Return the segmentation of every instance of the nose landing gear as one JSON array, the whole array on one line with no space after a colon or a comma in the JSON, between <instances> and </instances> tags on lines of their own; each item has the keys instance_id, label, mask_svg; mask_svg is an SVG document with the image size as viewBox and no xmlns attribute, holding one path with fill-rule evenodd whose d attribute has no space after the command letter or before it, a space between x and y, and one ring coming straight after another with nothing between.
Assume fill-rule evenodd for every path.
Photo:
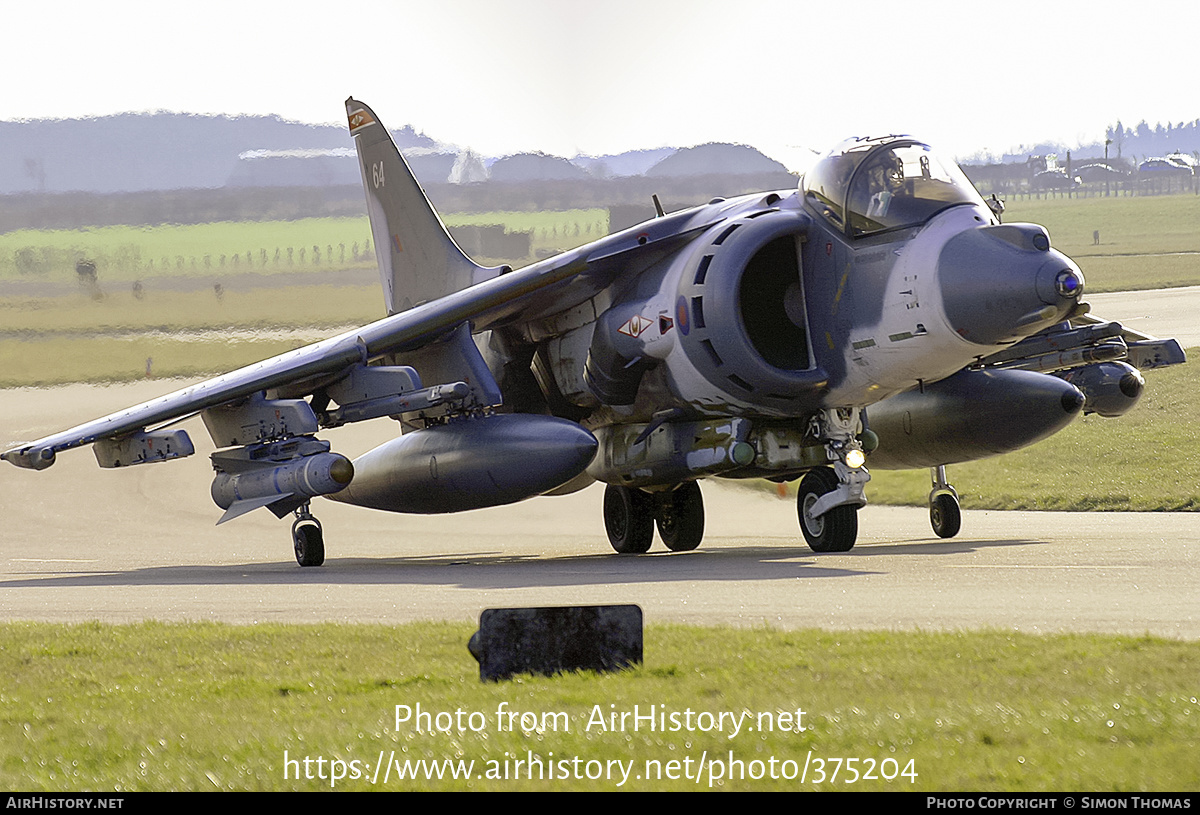
<instances>
[{"instance_id":1,"label":"nose landing gear","mask_svg":"<svg viewBox=\"0 0 1200 815\"><path fill-rule=\"evenodd\" d=\"M864 489L871 476L864 466L865 454L860 437L865 428L864 413L860 408L826 409L812 419L811 434L825 444L826 457L833 465L812 468L802 477L797 496L797 512L802 533L811 550L821 553L851 551L856 541L858 528L857 510L866 503Z\"/></svg>"},{"instance_id":2,"label":"nose landing gear","mask_svg":"<svg viewBox=\"0 0 1200 815\"><path fill-rule=\"evenodd\" d=\"M818 553L845 552L852 549L856 541L858 527L857 518L857 506L849 504L838 505L819 516L812 515L813 508L821 497L836 490L839 485L838 475L832 467L820 467L809 471L801 480L797 496L797 508L801 530L809 548Z\"/></svg>"}]
</instances>

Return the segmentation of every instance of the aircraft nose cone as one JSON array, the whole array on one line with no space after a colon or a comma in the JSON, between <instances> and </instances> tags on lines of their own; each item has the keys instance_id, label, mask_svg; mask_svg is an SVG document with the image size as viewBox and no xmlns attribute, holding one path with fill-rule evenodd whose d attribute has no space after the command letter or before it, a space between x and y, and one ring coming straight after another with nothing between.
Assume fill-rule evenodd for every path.
<instances>
[{"instance_id":1,"label":"aircraft nose cone","mask_svg":"<svg viewBox=\"0 0 1200 815\"><path fill-rule=\"evenodd\" d=\"M994 345L1014 341L1037 332L1065 318L1079 301L1084 285L1083 274L1070 258L1050 247L1048 235L1042 227L1026 224L1005 224L969 230L952 237L943 248L937 265L945 312L954 330L967 340L984 345Z\"/></svg>"},{"instance_id":2,"label":"aircraft nose cone","mask_svg":"<svg viewBox=\"0 0 1200 815\"><path fill-rule=\"evenodd\" d=\"M1058 306L1065 303L1073 304L1077 302L1083 291L1084 281L1082 272L1071 259L1055 250L1050 250L1049 256L1039 269L1037 275L1037 294L1044 304Z\"/></svg>"}]
</instances>

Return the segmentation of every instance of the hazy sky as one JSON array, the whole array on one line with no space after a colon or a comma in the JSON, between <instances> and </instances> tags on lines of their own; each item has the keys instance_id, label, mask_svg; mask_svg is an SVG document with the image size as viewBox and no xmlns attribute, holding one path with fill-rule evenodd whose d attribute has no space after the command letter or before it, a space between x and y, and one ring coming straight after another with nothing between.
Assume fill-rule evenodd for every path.
<instances>
[{"instance_id":1,"label":"hazy sky","mask_svg":"<svg viewBox=\"0 0 1200 815\"><path fill-rule=\"evenodd\" d=\"M910 132L957 155L1052 139L1071 145L1103 139L1106 124L1195 120L1200 114L1195 87L1200 3L1151 0L1128 4L1031 0L877 2L754 0L505 0L224 2L6 2L2 3L5 44L0 50L0 120L75 117L147 110L270 115L308 122L344 122L343 101L350 94L370 104L390 128L409 123L435 137L493 155L526 150L595 155L636 148L727 141L752 144L774 154L825 149L848 135Z\"/></svg>"}]
</instances>

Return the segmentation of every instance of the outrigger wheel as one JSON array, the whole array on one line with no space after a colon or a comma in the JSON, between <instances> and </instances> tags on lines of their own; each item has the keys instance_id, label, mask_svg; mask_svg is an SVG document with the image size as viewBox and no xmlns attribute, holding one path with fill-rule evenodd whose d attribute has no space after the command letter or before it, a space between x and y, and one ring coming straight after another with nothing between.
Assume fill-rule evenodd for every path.
<instances>
[{"instance_id":1,"label":"outrigger wheel","mask_svg":"<svg viewBox=\"0 0 1200 815\"><path fill-rule=\"evenodd\" d=\"M951 538L957 535L961 528L961 512L959 502L953 494L943 493L933 497L929 507L931 526L936 535L941 538Z\"/></svg>"},{"instance_id":2,"label":"outrigger wheel","mask_svg":"<svg viewBox=\"0 0 1200 815\"><path fill-rule=\"evenodd\" d=\"M320 566L324 563L325 555L323 540L323 532L319 521L308 512L308 504L296 511L296 518L292 527L292 532L295 554L298 564L302 567L315 567Z\"/></svg>"},{"instance_id":3,"label":"outrigger wheel","mask_svg":"<svg viewBox=\"0 0 1200 815\"><path fill-rule=\"evenodd\" d=\"M936 535L941 538L951 538L957 535L961 528L961 511L956 492L947 479L945 465L931 467L932 488L928 500L931 526Z\"/></svg>"}]
</instances>

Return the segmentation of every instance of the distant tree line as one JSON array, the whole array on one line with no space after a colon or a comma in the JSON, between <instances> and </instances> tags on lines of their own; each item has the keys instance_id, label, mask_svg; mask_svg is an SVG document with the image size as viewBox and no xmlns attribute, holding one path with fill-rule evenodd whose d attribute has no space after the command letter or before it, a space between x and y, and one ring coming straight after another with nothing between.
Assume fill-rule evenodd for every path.
<instances>
[{"instance_id":1,"label":"distant tree line","mask_svg":"<svg viewBox=\"0 0 1200 815\"><path fill-rule=\"evenodd\" d=\"M1200 119L1189 122L1169 123L1165 125L1159 123L1152 127L1144 120L1134 127L1127 130L1120 121L1106 129L1106 138L1109 142L1109 157L1132 157L1141 160L1155 156L1164 156L1171 153L1192 154L1200 150ZM1103 144L1100 151L1103 156Z\"/></svg>"},{"instance_id":2,"label":"distant tree line","mask_svg":"<svg viewBox=\"0 0 1200 815\"><path fill-rule=\"evenodd\" d=\"M1060 143L1048 142L1021 145L1015 150L998 155L985 151L959 158L961 163L979 166L993 165L1022 164L1031 156L1053 154L1064 156L1069 150L1077 161L1103 159L1107 142L1109 162L1125 159L1134 165L1149 158L1174 153L1193 155L1200 153L1200 118L1194 121L1150 125L1144 120L1132 127L1126 127L1120 120L1106 128L1104 139L1072 147Z\"/></svg>"},{"instance_id":3,"label":"distant tree line","mask_svg":"<svg viewBox=\"0 0 1200 815\"><path fill-rule=\"evenodd\" d=\"M201 189L120 193L23 193L0 196L0 233L23 229L70 229L93 226L180 224L184 225L230 221L290 220L308 217L365 215L365 200L360 187Z\"/></svg>"},{"instance_id":4,"label":"distant tree line","mask_svg":"<svg viewBox=\"0 0 1200 815\"><path fill-rule=\"evenodd\" d=\"M360 186L244 188L200 189L103 194L97 193L24 193L0 196L0 233L21 229L70 229L93 226L128 225L192 224L231 221L289 220L310 217L365 216L365 196ZM465 185L439 184L426 186L426 193L441 212L539 211L605 207L623 204L646 204L654 193L674 208L704 203L714 197L728 197L744 193L795 188L797 179L786 172L754 175L715 175L675 178L649 178L642 176L611 179L553 180L515 183L489 182Z\"/></svg>"}]
</instances>

